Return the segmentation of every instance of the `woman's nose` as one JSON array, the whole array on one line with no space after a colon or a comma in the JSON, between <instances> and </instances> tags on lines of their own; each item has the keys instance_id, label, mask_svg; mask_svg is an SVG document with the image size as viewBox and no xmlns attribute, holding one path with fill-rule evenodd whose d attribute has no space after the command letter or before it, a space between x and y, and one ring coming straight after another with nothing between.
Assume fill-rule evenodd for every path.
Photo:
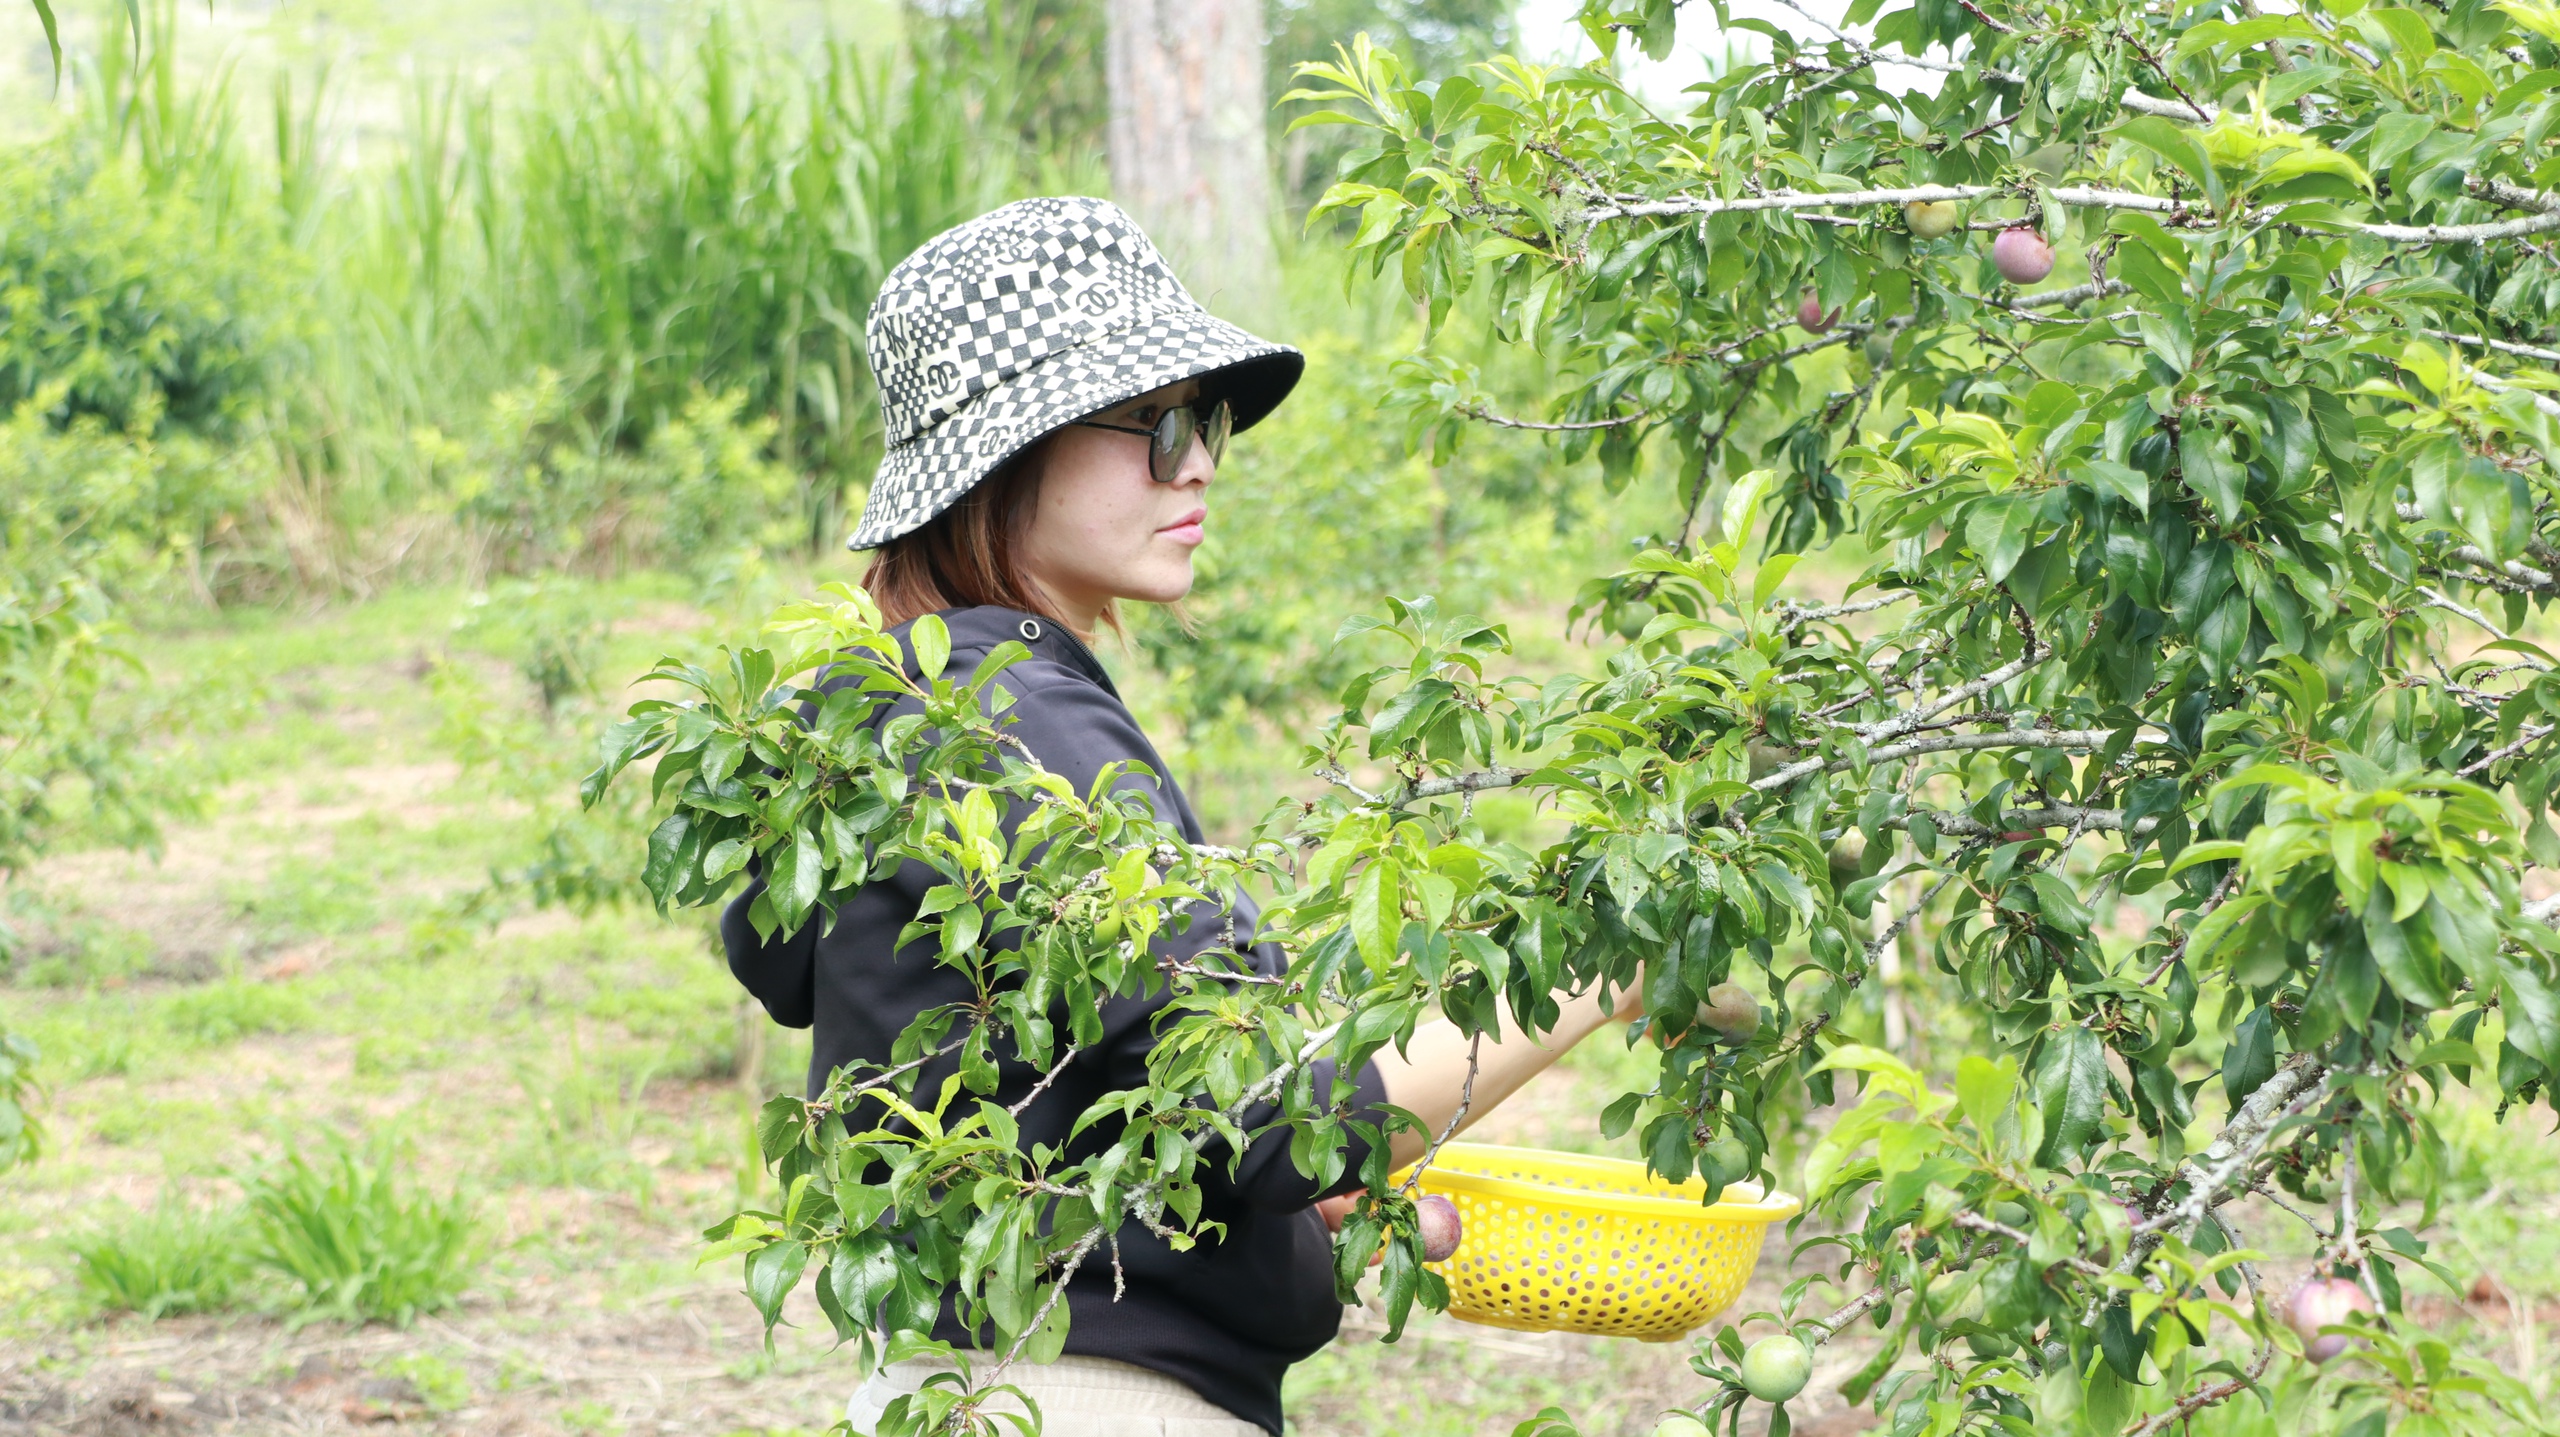
<instances>
[{"instance_id":1,"label":"woman's nose","mask_svg":"<svg viewBox=\"0 0 2560 1437\"><path fill-rule=\"evenodd\" d=\"M1217 460L1211 456L1206 443L1195 436L1189 445L1176 476L1176 484L1181 486L1196 485L1205 487L1215 476Z\"/></svg>"}]
</instances>

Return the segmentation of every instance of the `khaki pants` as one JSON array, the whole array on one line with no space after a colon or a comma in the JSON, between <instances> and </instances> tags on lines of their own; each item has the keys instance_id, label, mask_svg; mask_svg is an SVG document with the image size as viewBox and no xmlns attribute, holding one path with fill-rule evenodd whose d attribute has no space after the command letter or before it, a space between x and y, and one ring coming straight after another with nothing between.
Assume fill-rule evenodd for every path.
<instances>
[{"instance_id":1,"label":"khaki pants","mask_svg":"<svg viewBox=\"0 0 2560 1437\"><path fill-rule=\"evenodd\" d=\"M1205 1400L1178 1380L1131 1364L1103 1358L1069 1355L1048 1366L1018 1364L1006 1374L1006 1384L1026 1391L1042 1410L1044 1437L1267 1437L1263 1429ZM916 1391L932 1374L953 1370L945 1363L917 1360L893 1364L855 1392L845 1414L854 1433L868 1437L891 1400ZM1020 1412L1019 1405L1007 1401L994 1410ZM992 1361L975 1365L982 1375Z\"/></svg>"}]
</instances>

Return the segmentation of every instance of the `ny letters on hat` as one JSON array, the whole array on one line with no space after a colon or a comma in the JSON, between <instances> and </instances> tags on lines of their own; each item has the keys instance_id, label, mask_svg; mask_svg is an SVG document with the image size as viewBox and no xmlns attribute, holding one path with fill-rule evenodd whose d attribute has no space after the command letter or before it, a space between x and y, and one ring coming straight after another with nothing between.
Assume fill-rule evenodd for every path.
<instances>
[{"instance_id":1,"label":"ny letters on hat","mask_svg":"<svg viewBox=\"0 0 2560 1437\"><path fill-rule=\"evenodd\" d=\"M1060 197L1017 201L943 233L900 263L889 275L867 318L867 351L879 388L886 449L850 547L870 549L926 525L1009 458L1053 430L1163 386L1199 377L1210 394L1230 401L1239 431L1262 419L1286 396L1303 371L1303 355L1211 316L1195 302L1136 224L1117 206L1094 198Z\"/></svg>"}]
</instances>

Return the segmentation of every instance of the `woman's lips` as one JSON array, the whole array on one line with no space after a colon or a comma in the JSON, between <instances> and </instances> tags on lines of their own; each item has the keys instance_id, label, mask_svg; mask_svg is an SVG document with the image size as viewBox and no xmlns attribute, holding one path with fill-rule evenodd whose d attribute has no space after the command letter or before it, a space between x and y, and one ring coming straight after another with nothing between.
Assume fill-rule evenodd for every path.
<instances>
[{"instance_id":1,"label":"woman's lips","mask_svg":"<svg viewBox=\"0 0 2560 1437\"><path fill-rule=\"evenodd\" d=\"M1204 541L1205 508L1198 508L1158 530L1158 534L1181 544L1196 545Z\"/></svg>"}]
</instances>

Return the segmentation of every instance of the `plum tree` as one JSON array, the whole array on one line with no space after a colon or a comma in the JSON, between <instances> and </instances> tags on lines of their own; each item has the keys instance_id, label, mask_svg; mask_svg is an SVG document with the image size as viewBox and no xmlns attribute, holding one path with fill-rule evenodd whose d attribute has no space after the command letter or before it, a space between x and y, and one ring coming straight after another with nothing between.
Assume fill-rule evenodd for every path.
<instances>
[{"instance_id":1,"label":"plum tree","mask_svg":"<svg viewBox=\"0 0 2560 1437\"><path fill-rule=\"evenodd\" d=\"M2152 1437L2268 1384L2289 1343L2244 1228L2299 1220L2379 1314L2318 1407L2349 1426L2420 1413L2439 1432L2531 1419L2527 1388L2401 1319L2401 1276L2443 1269L2384 1207L2440 1193L2446 1094L2469 1085L2513 1122L2542 1117L2560 1058L2560 903L2525 896L2560 854L2546 808L2560 748L2560 664L2522 631L2560 586L2556 347L2560 16L2544 0L2168 10L2064 0L1855 1L1841 30L1729 67L1671 112L1625 95L1607 68L1496 63L1432 83L1363 41L1305 73L1303 122L1357 127L1326 212L1436 320L1464 303L1572 376L1543 417L1502 415L1463 366L1421 354L1399 399L1438 447L1480 422L1544 428L1618 487L1667 469L1673 531L1582 591L1590 674L1518 676L1504 628L1396 596L1342 634L1375 656L1313 741L1324 798L1284 804L1240 847L1191 845L1126 794L1073 791L1004 734L1003 651L964 675L931 619L901 648L850 590L791 607L715 668L671 664L606 744L590 796L644 760L661 809L643 880L664 905L717 902L752 860L771 878L754 921L794 931L890 863L942 874L915 928L985 999L918 1018L888 1063L767 1104L758 1133L783 1197L715 1229L769 1323L802 1280L847 1342L912 1347L947 1294L1001 1349L937 1421L977 1431L1010 1363L1060 1350L1064 1283L1127 1221L1191 1240L1203 1164L1249 1126L1281 1131L1314 1178L1342 1180L1352 1115L1314 1102L1310 1062L1358 1063L1435 1012L1473 1033L1551 1025L1561 991L1641 988L1659 1068L1599 1115L1665 1178L1767 1164L1774 1132L1832 1106L1799 1180L1831 1247L1796 1258L1774 1316L1809 1351L1858 1324L1881 1339L1842 1392L1941 1431L2077 1425ZM1102 994L1172 990L1146 1086L1113 1096L1090 1152L1023 1151L993 1093L1001 1064L1045 1072L1074 1059ZM1392 1331L1444 1296L1375 1144L1336 1248L1343 1293L1374 1277ZM1251 882L1291 966L1277 980L1153 957L1148 941ZM1956 1017L1951 1074L1889 1049L1876 976L1906 930ZM1901 205L1943 203L2041 238L2059 257L2047 280L2001 287L1984 246L1913 242ZM1598 42L1668 52L1679 5L1590 0L1582 21ZM1699 1410L1723 1418L1750 1397L1731 1325L1700 1356ZM1819 601L1790 587L1798 555L1844 536L1863 570ZM1543 806L1534 842L1487 828L1474 800L1505 789ZM1739 1040L1696 1016L1727 984L1764 996ZM1810 291L1837 324L1812 336L1769 313L1769 296Z\"/></svg>"},{"instance_id":2,"label":"plum tree","mask_svg":"<svg viewBox=\"0 0 2560 1437\"><path fill-rule=\"evenodd\" d=\"M1469 302L1579 376L1543 417L1503 417L1444 361L1416 361L1407 401L1443 446L1477 421L1542 425L1618 482L1667 467L1681 518L1659 547L1582 595L1600 632L1637 599L1651 615L1585 709L1628 719L1608 781L1548 758L1502 779L1547 795L1592 782L1657 806L1594 871L1595 916L1696 958L1701 993L1729 961L1765 971L1776 1030L1730 1058L1683 1043L1632 1116L1659 1167L1861 1077L1860 1103L1816 1143L1805 1177L1819 1210L1853 1226L1830 1312L1795 1329L1814 1340L1875 1320L1888 1340L1844 1391L1896 1410L2014 1425L2076 1410L2091 1428L2161 1432L2262 1383L2281 1353L2237 1198L2262 1187L2334 1210L2313 1232L2385 1316L2341 1417L2427 1410L2432 1372L2470 1371L2462 1421L2525 1410L2512 1382L2397 1325L2401 1273L2433 1269L2424 1238L2379 1218L2379 1205L2434 1194L2439 1093L2472 1083L2510 1115L2546 1102L2560 1046L2553 916L2525 885L2560 857L2549 815L2560 680L2526 625L2560 588L2554 397L2560 13L2539 0L2441 6L2318 1L2292 10L1861 0L1700 87L1683 113L1629 102L1606 71L1500 63L1427 87L1359 45L1308 75L1309 122L1363 125L1374 147L1328 198L1362 218L1356 246L1436 313ZM1950 998L1980 1019L1948 1092L1877 1041L1867 989L1884 947L1915 925ZM1590 0L1581 19L1596 43L1665 53L1693 7ZM1848 532L1875 558L1835 602L1789 597L1793 556ZM1821 336L1772 327L1751 297L1797 290L1851 308ZM2002 227L1989 246L1916 245L1943 203ZM1784 870L1807 889L1785 940L1752 923ZM1844 832L1864 836L1858 877L1826 881L1808 860ZM1796 845L1766 868L1722 859L1733 841ZM1482 789L1487 775L1414 776L1396 791ZM1956 1274L1946 1310L1906 1298Z\"/></svg>"}]
</instances>

